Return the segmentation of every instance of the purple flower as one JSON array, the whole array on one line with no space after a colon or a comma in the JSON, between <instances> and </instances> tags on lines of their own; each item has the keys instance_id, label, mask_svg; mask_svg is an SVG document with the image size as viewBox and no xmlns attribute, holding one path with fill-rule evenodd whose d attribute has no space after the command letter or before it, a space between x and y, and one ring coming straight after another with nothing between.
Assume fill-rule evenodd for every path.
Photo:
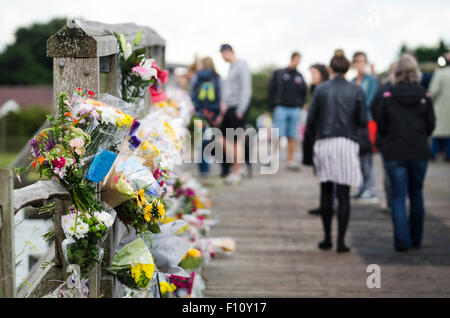
<instances>
[{"instance_id":1,"label":"purple flower","mask_svg":"<svg viewBox=\"0 0 450 318\"><path fill-rule=\"evenodd\" d=\"M136 132L140 125L140 122L135 119L132 124L129 135L132 136L130 135L134 135L135 131Z\"/></svg>"},{"instance_id":2,"label":"purple flower","mask_svg":"<svg viewBox=\"0 0 450 318\"><path fill-rule=\"evenodd\" d=\"M136 149L142 142L143 141L139 139L139 138L135 136L131 136L130 139L129 143L130 143L133 148Z\"/></svg>"},{"instance_id":3,"label":"purple flower","mask_svg":"<svg viewBox=\"0 0 450 318\"><path fill-rule=\"evenodd\" d=\"M54 137L52 136L54 135L52 135L47 138L46 151L49 151L54 148L57 143Z\"/></svg>"},{"instance_id":4,"label":"purple flower","mask_svg":"<svg viewBox=\"0 0 450 318\"><path fill-rule=\"evenodd\" d=\"M35 138L34 138L30 140L29 144L31 148L33 157L34 156L35 157L41 156L40 155L39 142L40 141Z\"/></svg>"}]
</instances>

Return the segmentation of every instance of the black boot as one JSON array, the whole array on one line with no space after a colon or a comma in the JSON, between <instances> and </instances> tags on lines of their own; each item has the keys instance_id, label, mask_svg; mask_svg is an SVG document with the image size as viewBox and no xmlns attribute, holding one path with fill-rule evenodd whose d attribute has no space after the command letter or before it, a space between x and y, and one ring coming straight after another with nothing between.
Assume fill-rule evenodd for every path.
<instances>
[{"instance_id":1,"label":"black boot","mask_svg":"<svg viewBox=\"0 0 450 318\"><path fill-rule=\"evenodd\" d=\"M318 208L309 210L308 213L312 215L321 215L321 211L320 207Z\"/></svg>"},{"instance_id":2,"label":"black boot","mask_svg":"<svg viewBox=\"0 0 450 318\"><path fill-rule=\"evenodd\" d=\"M347 228L349 222L350 212L349 187L347 186L337 185L337 194L339 203L337 216L338 220L338 228L337 251L338 253L342 253L349 252L350 248L345 245L345 236Z\"/></svg>"},{"instance_id":3,"label":"black boot","mask_svg":"<svg viewBox=\"0 0 450 318\"><path fill-rule=\"evenodd\" d=\"M322 211L321 216L325 237L323 241L318 244L319 249L328 250L332 248L331 233L331 226L333 211L331 210L327 210L329 211Z\"/></svg>"}]
</instances>

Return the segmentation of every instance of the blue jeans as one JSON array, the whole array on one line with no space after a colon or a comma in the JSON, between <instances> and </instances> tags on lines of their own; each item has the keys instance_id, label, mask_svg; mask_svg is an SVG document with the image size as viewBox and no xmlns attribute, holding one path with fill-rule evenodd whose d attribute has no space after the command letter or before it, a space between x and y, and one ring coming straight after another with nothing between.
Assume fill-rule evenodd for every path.
<instances>
[{"instance_id":1,"label":"blue jeans","mask_svg":"<svg viewBox=\"0 0 450 318\"><path fill-rule=\"evenodd\" d=\"M300 107L288 107L279 105L275 107L273 114L273 121L274 127L279 129L279 138L284 136L288 138L297 138L298 134L298 129L299 131L298 125L300 118L301 111Z\"/></svg>"},{"instance_id":2,"label":"blue jeans","mask_svg":"<svg viewBox=\"0 0 450 318\"><path fill-rule=\"evenodd\" d=\"M432 140L431 150L431 154L432 158L436 158L436 156L440 151L444 151L447 159L450 159L450 137L444 138L446 137L433 137Z\"/></svg>"},{"instance_id":3,"label":"blue jeans","mask_svg":"<svg viewBox=\"0 0 450 318\"><path fill-rule=\"evenodd\" d=\"M422 241L424 218L425 211L424 210L423 187L426 172L428 163L428 160L386 160L384 163L390 180L392 193L392 219L394 231L394 249L407 249L411 247L420 247ZM410 213L408 218L406 207L406 195L408 194L410 202Z\"/></svg>"},{"instance_id":4,"label":"blue jeans","mask_svg":"<svg viewBox=\"0 0 450 318\"><path fill-rule=\"evenodd\" d=\"M373 163L373 156L372 152L360 155L360 158L361 170L363 178L363 182L360 188L360 193L364 192L365 191L369 191L372 196L376 196L375 181L375 177Z\"/></svg>"}]
</instances>

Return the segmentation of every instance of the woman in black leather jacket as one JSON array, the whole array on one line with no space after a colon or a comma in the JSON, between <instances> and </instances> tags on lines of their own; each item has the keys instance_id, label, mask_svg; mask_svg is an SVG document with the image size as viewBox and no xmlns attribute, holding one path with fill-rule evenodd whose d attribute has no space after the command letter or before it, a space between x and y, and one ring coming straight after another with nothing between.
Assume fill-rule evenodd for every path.
<instances>
[{"instance_id":1,"label":"woman in black leather jacket","mask_svg":"<svg viewBox=\"0 0 450 318\"><path fill-rule=\"evenodd\" d=\"M335 186L338 203L337 215L338 219L338 229L337 252L346 252L350 250L345 243L345 236L350 214L350 186L360 186L362 179L359 158L358 132L360 128L367 126L367 118L364 92L361 88L347 81L344 77L350 65L342 50L336 50L335 54L330 63L334 78L321 84L316 88L311 102L307 126L314 138L314 163L321 186L321 203L322 219L325 237L323 241L319 243L319 248L328 249L332 248L331 237L331 227L333 211L333 190Z\"/></svg>"}]
</instances>

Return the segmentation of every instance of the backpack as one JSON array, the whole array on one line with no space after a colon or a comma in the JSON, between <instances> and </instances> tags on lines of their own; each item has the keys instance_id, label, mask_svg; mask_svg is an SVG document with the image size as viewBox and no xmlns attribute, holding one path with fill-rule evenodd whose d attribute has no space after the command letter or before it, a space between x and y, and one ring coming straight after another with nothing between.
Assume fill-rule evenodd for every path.
<instances>
[{"instance_id":1,"label":"backpack","mask_svg":"<svg viewBox=\"0 0 450 318\"><path fill-rule=\"evenodd\" d=\"M197 82L194 95L196 100L196 106L197 110L204 109L215 112L221 111L220 110L219 98L220 94L218 80L218 76L211 76L211 78L202 81L200 80Z\"/></svg>"}]
</instances>

